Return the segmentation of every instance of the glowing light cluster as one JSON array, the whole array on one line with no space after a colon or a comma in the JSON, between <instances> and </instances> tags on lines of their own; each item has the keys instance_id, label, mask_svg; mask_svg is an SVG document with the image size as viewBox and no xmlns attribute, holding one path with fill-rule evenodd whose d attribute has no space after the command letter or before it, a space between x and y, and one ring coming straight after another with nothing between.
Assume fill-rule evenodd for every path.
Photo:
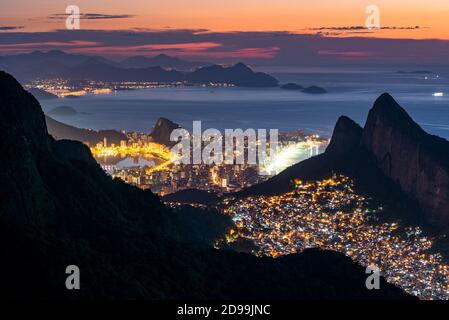
<instances>
[{"instance_id":1,"label":"glowing light cluster","mask_svg":"<svg viewBox=\"0 0 449 320\"><path fill-rule=\"evenodd\" d=\"M449 299L449 266L444 263L441 255L431 250L433 242L429 237L423 236L420 227L401 227L399 223L380 222L382 208L354 192L353 182L345 176L334 176L321 181L305 182L298 179L294 181L295 187L294 191L276 196L261 196L249 197L224 204L224 212L232 217L236 226L221 240L231 244L241 238L251 240L257 248L253 254L275 257L301 251L307 248L315 247L342 252L364 266L376 265L388 281L401 287L406 291L423 299ZM220 248L220 240L216 245Z\"/></svg>"},{"instance_id":2,"label":"glowing light cluster","mask_svg":"<svg viewBox=\"0 0 449 320\"><path fill-rule=\"evenodd\" d=\"M289 167L299 162L315 155L318 155L321 151L322 147L326 145L328 141L319 140L318 135L315 140L312 138L305 141L298 142L289 144L279 149L276 155L272 160L267 163L261 164L260 169L270 173L277 174Z\"/></svg>"}]
</instances>

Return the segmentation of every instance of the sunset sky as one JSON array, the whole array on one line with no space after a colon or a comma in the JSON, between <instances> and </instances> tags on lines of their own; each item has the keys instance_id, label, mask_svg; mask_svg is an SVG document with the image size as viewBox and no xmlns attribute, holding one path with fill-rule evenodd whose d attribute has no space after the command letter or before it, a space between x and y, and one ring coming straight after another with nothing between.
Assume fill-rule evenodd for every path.
<instances>
[{"instance_id":1,"label":"sunset sky","mask_svg":"<svg viewBox=\"0 0 449 320\"><path fill-rule=\"evenodd\" d=\"M68 1L48 0L17 0L3 1L0 5L0 54L8 54L39 50L59 49L75 53L104 54L111 56L121 56L142 54L149 55L164 53L187 57L222 58L250 57L264 59L278 55L287 42L286 34L293 34L304 40L304 35L317 35L321 38L369 38L424 40L416 44L421 55L430 38L433 42L429 49L431 54L437 52L431 46L447 48L449 41L449 0L321 0L317 1L305 0L165 0L105 0L101 1L83 0ZM356 41L351 42L344 50L330 45L331 41L324 41L327 45L317 47L315 54L321 57L338 57L342 59L360 60L384 57L386 53L372 52L370 46L355 45ZM73 3L81 9L81 31L65 31L65 8ZM365 11L368 5L377 5L380 10L380 30L369 30L364 28L367 15ZM141 41L118 40L116 31L137 32ZM273 31L283 32L281 44L273 40ZM235 43L231 43L231 35L236 35ZM252 32L257 32L257 37L253 39ZM264 43L263 36L270 37ZM189 34L180 36L183 31ZM246 35L245 41L241 36Z\"/></svg>"},{"instance_id":2,"label":"sunset sky","mask_svg":"<svg viewBox=\"0 0 449 320\"><path fill-rule=\"evenodd\" d=\"M318 1L302 0L207 0L166 0L162 1L146 0L105 0L101 1L81 0L69 1L47 0L32 1L26 0L16 0L12 1L1 1L0 26L22 26L24 31L45 31L64 28L64 19L48 19L51 15L64 13L67 5L76 4L83 13L97 13L111 15L131 15L127 18L86 20L82 21L82 27L90 29L169 28L207 29L214 31L281 31L302 32L306 29L324 27L339 27L364 25L366 17L365 9L369 5L376 4L380 9L382 26L404 27L409 26L421 26L420 30L394 30L375 32L370 36L420 38L432 38L449 39L449 1L445 0L322 0Z\"/></svg>"}]
</instances>

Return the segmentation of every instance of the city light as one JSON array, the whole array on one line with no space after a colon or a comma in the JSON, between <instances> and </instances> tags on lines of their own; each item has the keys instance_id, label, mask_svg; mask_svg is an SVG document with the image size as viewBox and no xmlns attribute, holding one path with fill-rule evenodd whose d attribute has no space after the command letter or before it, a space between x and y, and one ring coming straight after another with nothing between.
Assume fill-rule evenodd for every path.
<instances>
[{"instance_id":1,"label":"city light","mask_svg":"<svg viewBox=\"0 0 449 320\"><path fill-rule=\"evenodd\" d=\"M223 204L223 212L232 217L235 225L215 246L219 248L225 241L229 245L241 239L251 240L257 248L252 253L258 256L266 256L277 257L315 247L344 253L363 266L376 265L388 281L401 287L406 291L423 299L449 299L449 266L444 263L441 255L434 252L432 239L423 235L420 227L404 227L395 222L382 222L382 207L373 205L370 200L355 192L353 182L345 176L334 176L325 180L309 182L295 180L295 190L276 196L254 196Z\"/></svg>"},{"instance_id":2,"label":"city light","mask_svg":"<svg viewBox=\"0 0 449 320\"><path fill-rule=\"evenodd\" d=\"M302 141L289 144L280 148L273 160L261 165L260 169L270 173L277 174L294 164L295 164L312 156L319 154L323 148L327 145L327 141L321 139L317 136L312 136L305 141Z\"/></svg>"}]
</instances>

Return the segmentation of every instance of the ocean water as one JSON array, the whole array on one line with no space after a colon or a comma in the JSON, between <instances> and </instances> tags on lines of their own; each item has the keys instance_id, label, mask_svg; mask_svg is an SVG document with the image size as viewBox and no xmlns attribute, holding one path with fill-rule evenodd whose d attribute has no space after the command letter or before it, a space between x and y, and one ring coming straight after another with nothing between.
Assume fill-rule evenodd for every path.
<instances>
[{"instance_id":1,"label":"ocean water","mask_svg":"<svg viewBox=\"0 0 449 320\"><path fill-rule=\"evenodd\" d=\"M426 68L434 74L397 73L404 68L376 69L311 69L268 67L258 70L269 72L278 78L281 83L294 82L305 86L317 85L325 88L329 93L321 95L313 95L273 88L195 88L191 87L163 88L117 92L104 95L89 95L76 99L63 99L42 101L44 112L58 106L70 106L77 110L78 114L74 116L59 116L54 118L60 121L80 127L96 129L114 129L132 131L149 132L159 117L166 117L186 128L191 129L193 120L201 120L203 129L214 128L221 130L228 128L255 128L278 129L282 132L299 129L329 137L339 116L344 115L348 116L363 126L369 110L378 96L384 92L389 92L426 131L449 139L449 69ZM444 92L444 97L433 97L434 92ZM413 68L404 70L425 70Z\"/></svg>"}]
</instances>

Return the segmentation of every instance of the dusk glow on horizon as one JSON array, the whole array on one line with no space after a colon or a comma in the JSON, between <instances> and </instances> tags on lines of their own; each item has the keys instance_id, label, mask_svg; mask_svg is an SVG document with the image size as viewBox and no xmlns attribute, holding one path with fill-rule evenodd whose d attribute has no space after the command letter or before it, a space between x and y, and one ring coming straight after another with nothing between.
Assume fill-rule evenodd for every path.
<instances>
[{"instance_id":1,"label":"dusk glow on horizon","mask_svg":"<svg viewBox=\"0 0 449 320\"><path fill-rule=\"evenodd\" d=\"M163 53L179 57L206 59L212 60L269 59L280 57L286 60L295 53L308 57L313 53L315 62L330 59L361 61L368 59L372 62L388 60L395 50L407 48L422 58L422 53L444 55L449 37L449 1L437 0L425 2L418 0L379 0L374 3L370 0L325 0L317 2L293 0L202 1L198 0L186 1L176 0L162 1L132 0L125 2L116 0L99 2L83 0L68 3L46 0L30 5L29 1L18 0L1 4L0 22L0 54L13 54L30 52L36 50L48 51L56 49L78 54L100 55L119 58L136 55L153 56ZM80 30L66 30L66 7L73 4L80 9ZM379 27L372 29L366 28L366 22L370 15L367 11L370 6L377 6L379 13ZM387 40L396 38L399 42L392 43ZM331 39L342 39L338 44ZM409 40L422 40L413 44ZM392 52L383 52L389 47ZM432 41L430 46L424 41ZM377 44L376 39L384 42Z\"/></svg>"},{"instance_id":2,"label":"dusk glow on horizon","mask_svg":"<svg viewBox=\"0 0 449 320\"><path fill-rule=\"evenodd\" d=\"M64 15L66 6L70 4L77 5L83 14L90 13L100 14L105 16L82 20L82 29L100 29L104 30L141 28L156 29L205 29L213 31L287 31L297 33L311 33L310 29L363 26L366 18L365 8L369 5L376 5L380 8L382 26L398 28L369 33L362 36L423 39L430 38L449 39L449 26L447 19L449 12L449 2L444 0L423 1L417 0L379 0L375 1L367 0L356 1L352 0L326 0L315 2L300 0L284 0L210 1L193 0L189 1L173 0L164 1L132 0L126 2L115 0L99 2L80 0L70 2L43 0L37 4L22 0L12 2L2 3L0 16L1 26L17 27L23 32L49 31L64 28L64 19L58 19L57 15ZM420 26L419 30L399 29ZM351 31L350 36L358 35Z\"/></svg>"}]
</instances>

